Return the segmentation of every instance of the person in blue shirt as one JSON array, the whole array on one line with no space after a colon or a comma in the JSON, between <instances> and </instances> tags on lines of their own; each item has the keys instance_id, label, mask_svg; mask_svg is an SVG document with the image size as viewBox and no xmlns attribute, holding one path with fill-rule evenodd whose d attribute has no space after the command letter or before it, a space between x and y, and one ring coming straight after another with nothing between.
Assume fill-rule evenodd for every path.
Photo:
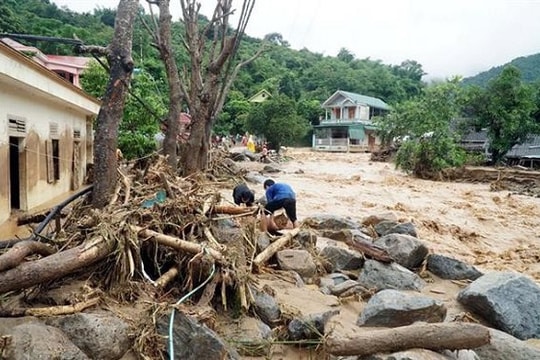
<instances>
[{"instance_id":1,"label":"person in blue shirt","mask_svg":"<svg viewBox=\"0 0 540 360\"><path fill-rule=\"evenodd\" d=\"M262 220L262 226L266 226L264 229L276 230L278 227L275 223L273 217L274 212L283 208L287 216L292 223L293 227L294 228L298 227L296 212L296 195L290 185L283 183L276 183L273 179L268 179L264 182L263 186L265 190L266 198L267 202L265 206L265 215Z\"/></svg>"}]
</instances>

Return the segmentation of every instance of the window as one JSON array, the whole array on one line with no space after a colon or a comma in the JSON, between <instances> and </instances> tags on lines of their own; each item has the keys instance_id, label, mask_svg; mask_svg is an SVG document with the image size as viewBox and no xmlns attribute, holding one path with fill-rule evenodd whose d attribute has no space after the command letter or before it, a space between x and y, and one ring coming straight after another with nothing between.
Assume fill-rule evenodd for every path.
<instances>
[{"instance_id":1,"label":"window","mask_svg":"<svg viewBox=\"0 0 540 360\"><path fill-rule=\"evenodd\" d=\"M47 172L47 183L53 183L60 179L60 161L59 140L54 139L52 140L47 140L46 143Z\"/></svg>"},{"instance_id":2,"label":"window","mask_svg":"<svg viewBox=\"0 0 540 360\"><path fill-rule=\"evenodd\" d=\"M55 181L60 179L60 168L59 147L59 140L52 140L52 150L54 179Z\"/></svg>"}]
</instances>

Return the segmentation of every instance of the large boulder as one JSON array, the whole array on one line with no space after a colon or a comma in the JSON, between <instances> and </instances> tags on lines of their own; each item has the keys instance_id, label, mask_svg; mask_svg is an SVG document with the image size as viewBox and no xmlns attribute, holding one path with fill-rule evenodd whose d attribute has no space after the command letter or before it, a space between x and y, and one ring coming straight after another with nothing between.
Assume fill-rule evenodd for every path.
<instances>
[{"instance_id":1,"label":"large boulder","mask_svg":"<svg viewBox=\"0 0 540 360\"><path fill-rule=\"evenodd\" d=\"M343 229L359 229L360 225L354 221L349 218L339 216L331 215L320 215L316 216L310 217L304 219L303 224L312 228L317 229L342 230Z\"/></svg>"},{"instance_id":2,"label":"large boulder","mask_svg":"<svg viewBox=\"0 0 540 360\"><path fill-rule=\"evenodd\" d=\"M374 244L385 249L394 260L399 264L409 269L418 268L424 260L428 254L429 251L425 244L415 237L409 235L393 233L381 237L375 240Z\"/></svg>"},{"instance_id":3,"label":"large boulder","mask_svg":"<svg viewBox=\"0 0 540 360\"><path fill-rule=\"evenodd\" d=\"M26 323L14 327L10 332L11 342L2 354L2 359L10 360L29 359L47 359L70 360L87 360L92 359L75 345L70 340L60 329L40 323ZM99 357L91 357L96 359Z\"/></svg>"},{"instance_id":4,"label":"large boulder","mask_svg":"<svg viewBox=\"0 0 540 360\"><path fill-rule=\"evenodd\" d=\"M374 226L378 224L383 221L390 221L396 223L397 223L399 219L398 218L395 212L387 212L386 213L374 214L366 217L361 221L364 226Z\"/></svg>"},{"instance_id":5,"label":"large boulder","mask_svg":"<svg viewBox=\"0 0 540 360\"><path fill-rule=\"evenodd\" d=\"M353 270L360 269L364 263L364 259L363 255L358 252L341 247L334 246L328 245L318 254L327 261L328 261L331 266L331 271L349 270Z\"/></svg>"},{"instance_id":6,"label":"large boulder","mask_svg":"<svg viewBox=\"0 0 540 360\"><path fill-rule=\"evenodd\" d=\"M193 318L180 312L176 312L174 320L172 332L174 357L172 357L171 350L167 345L167 358L173 358L176 360L197 360L201 359L216 360L225 360L240 359L239 354L226 343L213 331ZM166 316L158 320L157 326L159 334L163 336L169 336L169 324L170 318Z\"/></svg>"},{"instance_id":7,"label":"large boulder","mask_svg":"<svg viewBox=\"0 0 540 360\"><path fill-rule=\"evenodd\" d=\"M459 360L454 357L448 357L437 352L425 349L412 349L388 354L376 354L369 356L360 358L362 360ZM461 360L476 360L474 359L458 359Z\"/></svg>"},{"instance_id":8,"label":"large boulder","mask_svg":"<svg viewBox=\"0 0 540 360\"><path fill-rule=\"evenodd\" d=\"M416 274L396 263L386 264L373 260L366 260L366 261L360 273L358 281L364 288L379 290L387 289L404 290L414 290L419 291L425 286L425 282Z\"/></svg>"},{"instance_id":9,"label":"large boulder","mask_svg":"<svg viewBox=\"0 0 540 360\"><path fill-rule=\"evenodd\" d=\"M313 260L309 252L305 250L299 250L288 249L277 252L276 257L279 265L282 270L291 270L296 272L303 278L310 278L316 275L317 270L316 265Z\"/></svg>"},{"instance_id":10,"label":"large boulder","mask_svg":"<svg viewBox=\"0 0 540 360\"><path fill-rule=\"evenodd\" d=\"M296 341L302 340L321 339L325 333L325 325L332 316L339 314L339 310L330 310L322 313L312 314L304 317L292 319L288 326L288 331L289 339Z\"/></svg>"},{"instance_id":11,"label":"large boulder","mask_svg":"<svg viewBox=\"0 0 540 360\"><path fill-rule=\"evenodd\" d=\"M480 315L497 328L523 340L531 338L540 338L540 287L534 281L518 273L506 272L492 272L480 277L459 293L458 301L471 310Z\"/></svg>"},{"instance_id":12,"label":"large boulder","mask_svg":"<svg viewBox=\"0 0 540 360\"><path fill-rule=\"evenodd\" d=\"M527 342L520 340L504 332L493 329L490 329L490 343L475 349L474 352L478 355L480 359L515 360L525 360L540 359L540 349L527 344Z\"/></svg>"},{"instance_id":13,"label":"large boulder","mask_svg":"<svg viewBox=\"0 0 540 360\"><path fill-rule=\"evenodd\" d=\"M395 327L409 325L415 322L419 321L431 323L436 322L442 322L446 315L447 310L443 303L429 297L422 295L411 294L400 291L387 289L380 291L371 298L358 318L357 325L362 326L389 327Z\"/></svg>"},{"instance_id":14,"label":"large boulder","mask_svg":"<svg viewBox=\"0 0 540 360\"><path fill-rule=\"evenodd\" d=\"M417 233L415 225L412 222L400 223L393 221L383 221L374 226L375 230L379 236L382 236L390 234L404 234L412 236L417 237Z\"/></svg>"},{"instance_id":15,"label":"large boulder","mask_svg":"<svg viewBox=\"0 0 540 360\"><path fill-rule=\"evenodd\" d=\"M467 279L474 280L484 275L473 266L458 260L441 255L433 254L429 254L427 260L427 270L443 279L456 280L463 280Z\"/></svg>"},{"instance_id":16,"label":"large boulder","mask_svg":"<svg viewBox=\"0 0 540 360\"><path fill-rule=\"evenodd\" d=\"M254 301L252 305L257 315L267 324L272 327L276 325L280 321L281 315L281 311L279 306L275 299L270 295L265 292L259 290L252 287L251 292Z\"/></svg>"},{"instance_id":17,"label":"large boulder","mask_svg":"<svg viewBox=\"0 0 540 360\"><path fill-rule=\"evenodd\" d=\"M93 358L106 360L119 359L128 351L132 343L130 337L130 327L125 321L108 312L100 313L81 313L49 319L47 324L60 328L77 347Z\"/></svg>"}]
</instances>

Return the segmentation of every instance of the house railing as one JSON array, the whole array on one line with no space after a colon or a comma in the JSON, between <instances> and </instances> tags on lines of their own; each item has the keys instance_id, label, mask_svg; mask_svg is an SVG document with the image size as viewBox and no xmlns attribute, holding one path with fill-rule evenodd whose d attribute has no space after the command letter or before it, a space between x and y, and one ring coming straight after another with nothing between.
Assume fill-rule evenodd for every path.
<instances>
[{"instance_id":1,"label":"house railing","mask_svg":"<svg viewBox=\"0 0 540 360\"><path fill-rule=\"evenodd\" d=\"M346 138L316 138L315 141L315 145L318 146L348 146L348 139Z\"/></svg>"}]
</instances>

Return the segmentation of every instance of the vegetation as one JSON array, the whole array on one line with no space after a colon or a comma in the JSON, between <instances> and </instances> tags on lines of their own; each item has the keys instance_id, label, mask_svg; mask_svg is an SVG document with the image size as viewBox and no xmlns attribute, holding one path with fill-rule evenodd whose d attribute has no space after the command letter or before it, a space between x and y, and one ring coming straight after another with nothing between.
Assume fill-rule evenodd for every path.
<instances>
[{"instance_id":1,"label":"vegetation","mask_svg":"<svg viewBox=\"0 0 540 360\"><path fill-rule=\"evenodd\" d=\"M309 51L291 49L281 34L273 33L261 40L243 35L231 67L254 56L264 43L267 49L261 56L239 69L222 104L218 102L211 113L209 126L203 130L221 135L243 133L247 131L264 136L274 146L296 143L309 132L309 124L316 125L323 114L320 104L338 89L359 93L379 98L391 105L393 109L387 118L376 120L386 141L401 140L401 145L397 158L397 166L419 176L431 176L442 168L461 164L468 159L458 145L458 135L450 121L457 117L469 119L467 124L477 129L488 128L494 158L499 161L507 150L531 133L537 133L540 120L540 82L535 82L540 61L540 54L516 59L510 63L516 67L499 67L462 81L454 79L428 86L421 80L424 73L421 65L412 59L391 65L367 58L359 59L348 49L342 48L336 56L327 56ZM148 31L158 19L153 19L140 7L133 31L133 48L134 74L122 121L119 126L118 144L128 159L143 156L154 149L154 135L159 129L160 122L166 121L170 109L171 99L166 67L160 54L155 35ZM111 42L116 10L99 8L90 13L79 14L52 4L47 0L4 0L0 6L0 32L71 38L77 37L86 44L105 46ZM171 53L178 68L189 70L183 76L189 75L192 64L197 63L184 45L186 31L184 23L174 21L171 25ZM85 90L98 97L104 96L108 74L96 66L87 71L82 81ZM38 47L45 53L74 55L76 49L60 42L16 40ZM263 88L272 94L271 100L261 104L250 103L248 99ZM193 98L182 100L183 111L193 112ZM201 29L212 21L197 13L196 17ZM204 37L203 48L211 48L214 35ZM204 65L210 61L207 53L201 60ZM227 27L226 34L234 33ZM473 84L484 86L463 86Z\"/></svg>"},{"instance_id":2,"label":"vegetation","mask_svg":"<svg viewBox=\"0 0 540 360\"><path fill-rule=\"evenodd\" d=\"M470 92L474 94L471 104L476 115L474 125L479 128L487 128L490 142L490 147L493 163L499 163L507 152L515 145L524 142L530 134L539 132L539 124L533 116L537 109L533 87L522 83L520 71L515 66L506 66L498 77L490 81L486 89L474 88Z\"/></svg>"}]
</instances>

